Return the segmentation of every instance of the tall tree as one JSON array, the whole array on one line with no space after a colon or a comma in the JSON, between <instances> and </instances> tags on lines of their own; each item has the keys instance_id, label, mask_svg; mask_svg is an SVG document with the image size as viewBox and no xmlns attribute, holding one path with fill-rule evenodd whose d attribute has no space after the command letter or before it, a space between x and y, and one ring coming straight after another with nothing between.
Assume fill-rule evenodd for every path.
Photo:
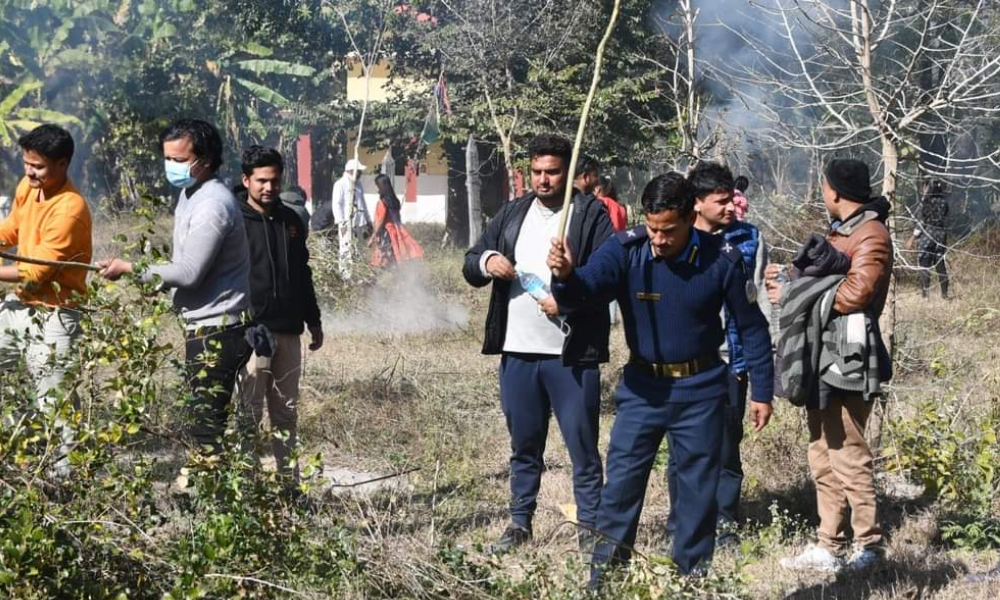
<instances>
[{"instance_id":1,"label":"tall tree","mask_svg":"<svg viewBox=\"0 0 1000 600\"><path fill-rule=\"evenodd\" d=\"M596 48L610 11L599 0L572 1L428 0L411 4L410 14L429 16L423 19L412 18L394 33L394 72L398 79L435 81L443 71L454 112L443 120L442 135L463 148L469 136L495 143L511 178L527 139L542 131L556 131L571 135L575 130L590 81ZM595 101L585 145L587 151L611 165L643 163L654 158L653 140L670 132L661 115L669 115L673 108L658 86L663 70L643 57L664 51L663 41L651 22L649 0L625 3L619 26L606 55L606 74ZM415 121L391 124L418 131L422 123L419 107L409 109Z\"/></svg>"}]
</instances>

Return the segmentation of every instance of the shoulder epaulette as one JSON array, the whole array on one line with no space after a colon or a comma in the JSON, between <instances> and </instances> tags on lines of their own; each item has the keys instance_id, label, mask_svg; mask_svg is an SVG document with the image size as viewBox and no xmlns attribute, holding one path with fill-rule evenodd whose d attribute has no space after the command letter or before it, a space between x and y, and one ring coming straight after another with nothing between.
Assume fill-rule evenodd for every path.
<instances>
[{"instance_id":1,"label":"shoulder epaulette","mask_svg":"<svg viewBox=\"0 0 1000 600\"><path fill-rule=\"evenodd\" d=\"M742 262L743 258L741 253L737 245L729 240L723 240L719 248L720 253L735 263Z\"/></svg>"},{"instance_id":2,"label":"shoulder epaulette","mask_svg":"<svg viewBox=\"0 0 1000 600\"><path fill-rule=\"evenodd\" d=\"M637 242L643 241L649 236L645 225L641 225L630 229L627 229L616 234L617 238L622 245L628 245Z\"/></svg>"}]
</instances>

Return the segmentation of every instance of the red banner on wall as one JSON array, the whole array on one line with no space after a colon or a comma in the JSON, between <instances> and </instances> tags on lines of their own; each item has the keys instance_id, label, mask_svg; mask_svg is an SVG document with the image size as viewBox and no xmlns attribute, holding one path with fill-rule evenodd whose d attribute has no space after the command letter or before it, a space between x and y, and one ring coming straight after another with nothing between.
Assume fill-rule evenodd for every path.
<instances>
[{"instance_id":1,"label":"red banner on wall","mask_svg":"<svg viewBox=\"0 0 1000 600\"><path fill-rule=\"evenodd\" d=\"M312 164L311 141L310 134L302 134L297 138L296 147L297 183L306 193L308 199L313 199L312 172Z\"/></svg>"},{"instance_id":2,"label":"red banner on wall","mask_svg":"<svg viewBox=\"0 0 1000 600\"><path fill-rule=\"evenodd\" d=\"M408 157L405 168L405 175L406 183L405 202L417 202L419 166L415 160Z\"/></svg>"}]
</instances>

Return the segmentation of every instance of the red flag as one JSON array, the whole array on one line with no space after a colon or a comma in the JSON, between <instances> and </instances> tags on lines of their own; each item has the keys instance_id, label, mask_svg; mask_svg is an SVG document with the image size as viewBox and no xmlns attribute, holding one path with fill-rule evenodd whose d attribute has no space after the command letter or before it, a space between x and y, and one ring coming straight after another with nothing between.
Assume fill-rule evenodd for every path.
<instances>
[{"instance_id":1,"label":"red flag","mask_svg":"<svg viewBox=\"0 0 1000 600\"><path fill-rule=\"evenodd\" d=\"M449 96L447 91L444 72L442 71L439 77L439 79L434 88L434 93L438 100L441 106L444 110L445 114L450 115L452 114L452 110Z\"/></svg>"}]
</instances>

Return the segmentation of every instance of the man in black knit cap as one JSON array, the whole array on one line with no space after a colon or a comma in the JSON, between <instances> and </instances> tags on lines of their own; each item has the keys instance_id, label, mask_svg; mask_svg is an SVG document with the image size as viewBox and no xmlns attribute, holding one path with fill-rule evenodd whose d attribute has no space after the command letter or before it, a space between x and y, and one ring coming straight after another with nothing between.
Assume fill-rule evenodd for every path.
<instances>
[{"instance_id":1,"label":"man in black knit cap","mask_svg":"<svg viewBox=\"0 0 1000 600\"><path fill-rule=\"evenodd\" d=\"M818 542L796 557L780 561L785 568L830 571L863 569L879 561L882 556L883 537L877 514L872 454L863 433L877 394L849 390L833 385L828 393L806 403L810 438L808 460L816 485L819 517ZM891 206L885 198L872 196L869 171L866 163L851 159L834 159L825 168L822 190L823 199L832 221L826 242L850 260L845 279L837 285L832 305L834 315L866 314L873 331L874 347L869 350L877 355L879 382L891 379L891 362L878 328L878 320L886 303L892 270L893 252L890 234L885 224ZM776 278L781 266L773 265L764 273L768 296L772 303L779 303L783 284ZM847 534L848 524L853 531L855 551L848 555L851 541Z\"/></svg>"}]
</instances>

